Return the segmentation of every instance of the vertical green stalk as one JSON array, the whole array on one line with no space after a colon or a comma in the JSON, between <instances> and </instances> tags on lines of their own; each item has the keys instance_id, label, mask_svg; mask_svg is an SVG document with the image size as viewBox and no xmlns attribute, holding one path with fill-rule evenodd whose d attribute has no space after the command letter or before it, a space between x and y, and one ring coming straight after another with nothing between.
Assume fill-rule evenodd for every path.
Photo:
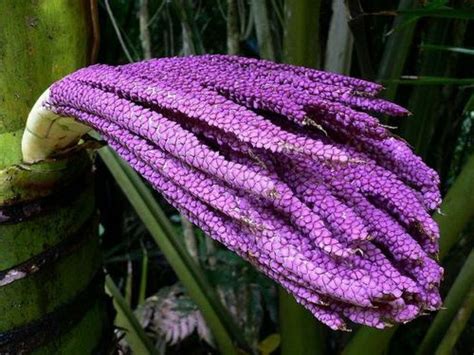
<instances>
[{"instance_id":1,"label":"vertical green stalk","mask_svg":"<svg viewBox=\"0 0 474 355\"><path fill-rule=\"evenodd\" d=\"M441 206L441 210L443 214L436 214L434 217L438 224L441 232L440 249L440 255L442 259L454 245L460 233L474 217L474 194L471 193L474 191L474 155L473 153L447 194ZM383 354L396 330L397 326L381 331L366 327L363 327L355 333L346 347L343 354L348 355L358 355L362 353L366 353L372 355Z\"/></svg>"},{"instance_id":2,"label":"vertical green stalk","mask_svg":"<svg viewBox=\"0 0 474 355\"><path fill-rule=\"evenodd\" d=\"M136 354L146 354L157 355L158 353L151 340L146 334L126 300L122 295L120 291L108 274L106 277L106 291L112 296L114 301L114 305L117 310L116 326L125 329L125 337L132 351Z\"/></svg>"},{"instance_id":3,"label":"vertical green stalk","mask_svg":"<svg viewBox=\"0 0 474 355\"><path fill-rule=\"evenodd\" d=\"M138 14L139 20L140 38L143 54L143 59L150 59L152 56L151 41L149 27L149 17L148 0L140 0L139 6L139 10Z\"/></svg>"},{"instance_id":4,"label":"vertical green stalk","mask_svg":"<svg viewBox=\"0 0 474 355\"><path fill-rule=\"evenodd\" d=\"M470 290L465 298L464 302L459 309L455 317L451 323L435 353L435 355L449 355L453 353L453 349L458 339L465 327L474 309L474 285Z\"/></svg>"},{"instance_id":5,"label":"vertical green stalk","mask_svg":"<svg viewBox=\"0 0 474 355\"><path fill-rule=\"evenodd\" d=\"M318 67L321 60L319 37L319 17L320 1L306 1L288 0L285 4L285 24L284 50L285 56L284 61L288 63L313 67ZM280 288L279 303L281 345L281 355L315 355L325 353L325 327L318 322L310 312L296 302L294 298L282 289Z\"/></svg>"},{"instance_id":6,"label":"vertical green stalk","mask_svg":"<svg viewBox=\"0 0 474 355\"><path fill-rule=\"evenodd\" d=\"M275 60L275 51L273 43L273 39L271 33L270 24L267 6L267 2L260 0L252 0L251 5L258 43L260 57L266 59Z\"/></svg>"},{"instance_id":7,"label":"vertical green stalk","mask_svg":"<svg viewBox=\"0 0 474 355\"><path fill-rule=\"evenodd\" d=\"M417 355L426 355L433 354L443 336L448 329L451 323L455 317L458 310L459 310L474 284L474 250L472 250L457 277L444 301L444 309L438 312L427 333L421 343L417 351Z\"/></svg>"},{"instance_id":8,"label":"vertical green stalk","mask_svg":"<svg viewBox=\"0 0 474 355\"><path fill-rule=\"evenodd\" d=\"M83 152L63 158L26 166L22 164L20 142L28 113L39 95L54 81L79 68L88 64L92 47L93 30L91 25L94 21L91 10L96 5L88 0L74 1L44 0L40 1L4 0L0 4L0 159L0 353L30 353L49 354L92 353L105 352L112 339L111 323L103 288L103 278L97 231L97 220L93 190L90 158Z\"/></svg>"},{"instance_id":9,"label":"vertical green stalk","mask_svg":"<svg viewBox=\"0 0 474 355\"><path fill-rule=\"evenodd\" d=\"M285 17L284 40L284 53L285 61L297 65L306 65L304 66L319 68L321 64L320 25L319 21L320 14L321 0L287 0L285 3Z\"/></svg>"},{"instance_id":10,"label":"vertical green stalk","mask_svg":"<svg viewBox=\"0 0 474 355\"><path fill-rule=\"evenodd\" d=\"M227 53L233 55L239 53L240 41L239 24L239 15L237 3L237 0L227 0L227 24L226 22L227 28Z\"/></svg>"},{"instance_id":11,"label":"vertical green stalk","mask_svg":"<svg viewBox=\"0 0 474 355\"><path fill-rule=\"evenodd\" d=\"M172 2L178 15L181 20L182 31L183 41L183 55L196 54L202 54L205 52L204 47L202 40L201 35L197 27L197 25L193 16L193 5L190 0L177 0Z\"/></svg>"},{"instance_id":12,"label":"vertical green stalk","mask_svg":"<svg viewBox=\"0 0 474 355\"><path fill-rule=\"evenodd\" d=\"M458 237L465 227L474 217L474 194L472 193L474 190L474 154L471 154L456 180L444 198L441 208L441 213L437 213L433 216L439 226L441 235L440 244L440 257L444 258L458 240Z\"/></svg>"}]
</instances>

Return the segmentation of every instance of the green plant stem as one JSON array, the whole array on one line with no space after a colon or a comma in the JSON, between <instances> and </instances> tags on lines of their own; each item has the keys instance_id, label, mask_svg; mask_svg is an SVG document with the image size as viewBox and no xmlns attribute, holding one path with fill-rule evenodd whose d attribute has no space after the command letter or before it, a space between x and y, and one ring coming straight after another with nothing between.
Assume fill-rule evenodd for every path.
<instances>
[{"instance_id":1,"label":"green plant stem","mask_svg":"<svg viewBox=\"0 0 474 355\"><path fill-rule=\"evenodd\" d=\"M227 53L234 55L239 53L240 34L239 31L239 14L237 4L237 0L227 0Z\"/></svg>"},{"instance_id":2,"label":"green plant stem","mask_svg":"<svg viewBox=\"0 0 474 355\"><path fill-rule=\"evenodd\" d=\"M474 287L471 288L465 299L464 303L462 304L457 313L451 324L445 334L440 344L435 352L435 355L448 355L453 354L453 349L458 339L469 319L474 309Z\"/></svg>"},{"instance_id":3,"label":"green plant stem","mask_svg":"<svg viewBox=\"0 0 474 355\"><path fill-rule=\"evenodd\" d=\"M193 260L187 251L181 239L176 236L168 219L141 178L112 151L108 148L103 148L99 153L120 187L155 241L191 297L198 306L215 338L221 353L226 354L237 354L238 348L246 350L250 349L243 336L243 332L235 323L220 301L213 286L209 282L199 266Z\"/></svg>"},{"instance_id":4,"label":"green plant stem","mask_svg":"<svg viewBox=\"0 0 474 355\"><path fill-rule=\"evenodd\" d=\"M433 354L439 342L446 333L446 331L455 317L457 312L460 308L465 298L468 294L474 283L474 250L472 250L457 277L444 301L443 305L445 309L439 311L418 348L417 355L426 355Z\"/></svg>"},{"instance_id":5,"label":"green plant stem","mask_svg":"<svg viewBox=\"0 0 474 355\"><path fill-rule=\"evenodd\" d=\"M321 64L320 25L319 23L321 0L287 0L285 3L285 17L284 40L284 53L285 61L292 64L318 68Z\"/></svg>"},{"instance_id":6,"label":"green plant stem","mask_svg":"<svg viewBox=\"0 0 474 355\"><path fill-rule=\"evenodd\" d=\"M145 333L141 325L134 314L129 305L111 278L107 275L105 280L106 290L113 298L114 303L117 313L116 325L125 329L125 337L134 354L154 354L158 355L158 351L155 349L151 340Z\"/></svg>"},{"instance_id":7,"label":"green plant stem","mask_svg":"<svg viewBox=\"0 0 474 355\"><path fill-rule=\"evenodd\" d=\"M472 219L474 216L474 194L471 192L474 191L474 155L473 153L447 194L441 206L442 214L437 213L434 217L438 223L441 231L440 248L440 257L443 259L456 242L461 232ZM363 353L374 355L383 354L398 326L382 331L366 327L362 327L356 332L347 345L343 352L344 355L359 355Z\"/></svg>"},{"instance_id":8,"label":"green plant stem","mask_svg":"<svg viewBox=\"0 0 474 355\"><path fill-rule=\"evenodd\" d=\"M148 267L149 259L147 250L143 245L142 248L143 252L142 259L141 273L140 280L140 286L139 290L138 303L139 305L144 304L146 297L147 288L148 274Z\"/></svg>"},{"instance_id":9,"label":"green plant stem","mask_svg":"<svg viewBox=\"0 0 474 355\"><path fill-rule=\"evenodd\" d=\"M176 0L172 2L179 17L181 21L183 40L183 49L184 55L195 54L201 54L205 53L204 47L201 36L194 18L193 15L193 3L189 0Z\"/></svg>"},{"instance_id":10,"label":"green plant stem","mask_svg":"<svg viewBox=\"0 0 474 355\"><path fill-rule=\"evenodd\" d=\"M150 36L149 25L150 20L149 19L148 0L140 0L139 5L139 9L138 13L140 34L140 38L143 54L143 59L148 59L152 58L151 40Z\"/></svg>"},{"instance_id":11,"label":"green plant stem","mask_svg":"<svg viewBox=\"0 0 474 355\"><path fill-rule=\"evenodd\" d=\"M280 333L281 341L281 348L280 353L283 355L319 355L326 353L325 338L326 330L323 325L317 322L313 315L295 301L295 299L280 287L279 294Z\"/></svg>"},{"instance_id":12,"label":"green plant stem","mask_svg":"<svg viewBox=\"0 0 474 355\"><path fill-rule=\"evenodd\" d=\"M251 11L253 12L253 16L256 32L258 42L259 50L260 57L266 59L275 60L275 52L270 27L270 23L267 6L267 2L260 0L251 0Z\"/></svg>"},{"instance_id":13,"label":"green plant stem","mask_svg":"<svg viewBox=\"0 0 474 355\"><path fill-rule=\"evenodd\" d=\"M434 218L439 225L441 237L440 242L440 257L442 260L456 243L459 235L465 227L474 217L474 194L472 193L474 190L474 154L471 155L462 169L460 173L444 198L440 209L441 213L435 213Z\"/></svg>"}]
</instances>

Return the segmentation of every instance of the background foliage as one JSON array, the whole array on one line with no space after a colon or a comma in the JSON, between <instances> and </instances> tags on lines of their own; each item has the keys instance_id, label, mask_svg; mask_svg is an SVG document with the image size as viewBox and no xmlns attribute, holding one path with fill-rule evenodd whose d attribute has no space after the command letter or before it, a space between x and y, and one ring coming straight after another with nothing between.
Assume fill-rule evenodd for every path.
<instances>
[{"instance_id":1,"label":"background foliage","mask_svg":"<svg viewBox=\"0 0 474 355\"><path fill-rule=\"evenodd\" d=\"M474 35L474 6L471 1L424 0L377 1L373 0L267 0L101 0L99 4L101 31L100 62L116 64L156 57L208 53L229 53L265 58L316 67L382 82L387 87L382 95L409 108L413 115L401 121L386 122L418 152L442 177L442 192L447 195L441 213L436 216L442 231L442 261L447 270L443 289L448 309L419 319L409 324L383 332L361 328L351 334L328 332L282 294L278 307L278 288L248 264L212 241L183 218L157 194L151 195L138 177L109 152L102 153L97 163L99 208L101 212L101 235L107 271L110 275L106 285L116 301L119 314L116 324L126 329L122 346L124 352L189 353L230 352L234 346L246 351L267 354L273 351L290 354L345 353L374 353L466 354L474 351L474 322L472 318L474 273L472 247L474 204Z\"/></svg>"}]
</instances>

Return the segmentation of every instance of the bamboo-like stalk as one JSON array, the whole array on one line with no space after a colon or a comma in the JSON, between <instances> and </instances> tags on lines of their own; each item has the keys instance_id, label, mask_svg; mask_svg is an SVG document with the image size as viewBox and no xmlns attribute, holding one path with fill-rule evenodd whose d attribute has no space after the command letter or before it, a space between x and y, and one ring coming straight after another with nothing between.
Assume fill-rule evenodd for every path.
<instances>
[{"instance_id":1,"label":"bamboo-like stalk","mask_svg":"<svg viewBox=\"0 0 474 355\"><path fill-rule=\"evenodd\" d=\"M237 4L237 0L227 0L227 54L238 54L239 52L240 41L239 22L239 13Z\"/></svg>"},{"instance_id":2,"label":"bamboo-like stalk","mask_svg":"<svg viewBox=\"0 0 474 355\"><path fill-rule=\"evenodd\" d=\"M441 235L440 244L440 258L443 259L456 243L460 234L468 223L474 218L474 194L471 192L474 191L474 154L471 154L456 180L449 190L444 199L440 209L441 213L436 213L434 217L439 226Z\"/></svg>"},{"instance_id":3,"label":"bamboo-like stalk","mask_svg":"<svg viewBox=\"0 0 474 355\"><path fill-rule=\"evenodd\" d=\"M441 259L445 256L454 245L458 239L460 233L474 217L474 194L471 193L474 189L474 155L473 153L447 194L441 206L442 214L436 213L435 218L441 230L440 251ZM384 353L387 346L397 327L382 331L364 327L356 332L344 350L343 355L358 355L362 353L374 354L375 355Z\"/></svg>"},{"instance_id":4,"label":"bamboo-like stalk","mask_svg":"<svg viewBox=\"0 0 474 355\"><path fill-rule=\"evenodd\" d=\"M196 54L202 54L205 52L204 47L201 36L193 16L192 3L188 0L177 0L172 2L179 17L181 21L182 32L183 48L183 55Z\"/></svg>"},{"instance_id":5,"label":"bamboo-like stalk","mask_svg":"<svg viewBox=\"0 0 474 355\"><path fill-rule=\"evenodd\" d=\"M454 319L458 310L459 310L474 284L474 250L472 250L457 277L444 301L444 309L439 312L431 324L429 329L417 350L417 355L426 355L433 354L436 349L439 342L443 339L443 335L447 336L446 332ZM442 347L446 349L452 340L446 339L447 344Z\"/></svg>"},{"instance_id":6,"label":"bamboo-like stalk","mask_svg":"<svg viewBox=\"0 0 474 355\"><path fill-rule=\"evenodd\" d=\"M284 51L285 61L297 65L303 65L316 68L320 67L322 58L320 40L320 26L319 22L321 2L320 0L289 0L285 2L285 17L284 40Z\"/></svg>"},{"instance_id":7,"label":"bamboo-like stalk","mask_svg":"<svg viewBox=\"0 0 474 355\"><path fill-rule=\"evenodd\" d=\"M251 0L251 10L253 14L253 18L256 31L260 57L266 59L275 60L275 51L273 43L273 40L270 29L270 22L268 13L267 2L260 0Z\"/></svg>"},{"instance_id":8,"label":"bamboo-like stalk","mask_svg":"<svg viewBox=\"0 0 474 355\"><path fill-rule=\"evenodd\" d=\"M97 32L92 30L96 17L90 12L97 7L91 0L72 1L26 1L6 0L0 2L0 98L0 224L0 353L81 353L104 352L112 339L111 324L104 297L91 173L91 162L84 152L59 159L23 166L20 142L28 113L36 99L52 82L81 67L87 65L95 48L93 37ZM6 218L13 211L24 211L11 218Z\"/></svg>"},{"instance_id":9,"label":"bamboo-like stalk","mask_svg":"<svg viewBox=\"0 0 474 355\"><path fill-rule=\"evenodd\" d=\"M456 315L435 352L435 355L449 355L453 353L453 349L460 335L464 329L474 309L474 287L471 288L466 297L464 302L459 309Z\"/></svg>"},{"instance_id":10,"label":"bamboo-like stalk","mask_svg":"<svg viewBox=\"0 0 474 355\"><path fill-rule=\"evenodd\" d=\"M150 20L149 19L148 0L140 0L139 9L138 15L139 19L140 37L143 54L143 59L148 59L152 58L151 41L150 37L149 24Z\"/></svg>"}]
</instances>

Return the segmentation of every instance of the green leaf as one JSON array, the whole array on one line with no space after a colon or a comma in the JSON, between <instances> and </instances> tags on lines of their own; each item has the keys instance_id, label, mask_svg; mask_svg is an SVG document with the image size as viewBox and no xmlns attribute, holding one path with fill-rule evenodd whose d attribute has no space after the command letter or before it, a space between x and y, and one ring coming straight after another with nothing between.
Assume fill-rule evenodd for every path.
<instances>
[{"instance_id":1,"label":"green leaf","mask_svg":"<svg viewBox=\"0 0 474 355\"><path fill-rule=\"evenodd\" d=\"M418 17L427 17L446 18L459 19L470 20L474 19L474 10L466 9L437 8L436 9L424 8L417 9L403 10L397 11L398 14L402 14L410 15Z\"/></svg>"},{"instance_id":2,"label":"green leaf","mask_svg":"<svg viewBox=\"0 0 474 355\"><path fill-rule=\"evenodd\" d=\"M402 73L412 45L417 21L417 19L407 15L397 16L394 20L393 27L398 30L391 32L387 39L379 66L377 75L377 79L390 84L386 86L386 90L382 94L386 100L394 100L396 95L399 84L390 80L399 79ZM399 4L399 9L402 10L418 6L418 4L412 0L401 0Z\"/></svg>"},{"instance_id":3,"label":"green leaf","mask_svg":"<svg viewBox=\"0 0 474 355\"><path fill-rule=\"evenodd\" d=\"M138 175L109 148L103 148L99 153L125 195L165 256L189 294L198 306L213 334L223 354L234 354L238 352L236 345L242 349L249 349L242 332L236 325L226 309L222 305L214 288L209 282L202 270L190 256L182 242L174 232L171 224L147 187Z\"/></svg>"},{"instance_id":4,"label":"green leaf","mask_svg":"<svg viewBox=\"0 0 474 355\"><path fill-rule=\"evenodd\" d=\"M105 280L106 290L113 298L115 308L117 312L116 325L126 330L126 335L125 335L127 342L135 354L158 354L158 352L155 348L150 338L146 334L128 304L111 278L107 275Z\"/></svg>"},{"instance_id":5,"label":"green leaf","mask_svg":"<svg viewBox=\"0 0 474 355\"><path fill-rule=\"evenodd\" d=\"M432 50L445 51L453 53L457 53L470 55L474 55L474 49L459 47L447 46L441 45L427 44L423 44L419 47L424 50Z\"/></svg>"},{"instance_id":6,"label":"green leaf","mask_svg":"<svg viewBox=\"0 0 474 355\"><path fill-rule=\"evenodd\" d=\"M468 85L474 85L474 78L449 78L443 77L421 76L402 76L401 79L387 80L381 82L390 84L395 83L405 85L463 85L461 86Z\"/></svg>"}]
</instances>

